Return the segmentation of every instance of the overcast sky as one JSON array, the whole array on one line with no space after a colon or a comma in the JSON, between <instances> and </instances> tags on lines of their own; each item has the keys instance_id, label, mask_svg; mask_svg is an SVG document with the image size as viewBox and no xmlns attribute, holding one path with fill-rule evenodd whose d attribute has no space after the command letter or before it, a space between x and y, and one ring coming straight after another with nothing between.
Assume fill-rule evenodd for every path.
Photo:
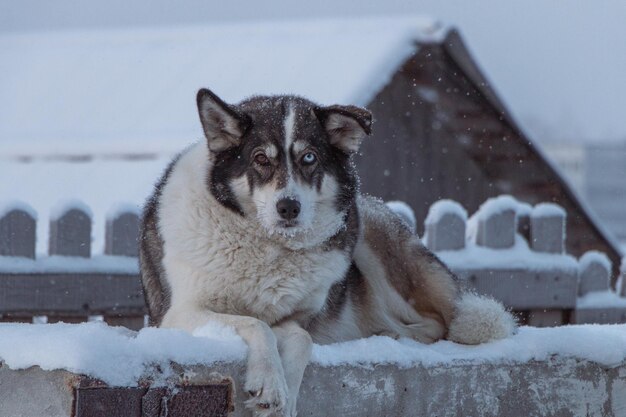
<instances>
[{"instance_id":1,"label":"overcast sky","mask_svg":"<svg viewBox=\"0 0 626 417\"><path fill-rule=\"evenodd\" d=\"M110 0L106 1L66 0L0 0L0 32L55 30L59 29L169 25L252 19L277 19L332 16L350 17L366 15L425 14L438 18L445 24L457 26L486 74L520 123L538 140L560 139L594 141L626 140L626 1L564 1L533 0L515 1L493 0L454 1L434 0L369 0L261 1L257 0L223 1Z\"/></svg>"}]
</instances>

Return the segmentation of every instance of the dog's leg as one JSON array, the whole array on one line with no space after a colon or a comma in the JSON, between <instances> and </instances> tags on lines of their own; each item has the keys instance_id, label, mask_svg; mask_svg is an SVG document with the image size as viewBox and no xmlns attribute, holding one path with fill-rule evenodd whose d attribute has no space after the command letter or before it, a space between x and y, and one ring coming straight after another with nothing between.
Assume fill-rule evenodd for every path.
<instances>
[{"instance_id":1,"label":"dog's leg","mask_svg":"<svg viewBox=\"0 0 626 417\"><path fill-rule=\"evenodd\" d=\"M260 417L271 416L284 416L287 403L287 395L288 391L283 369L278 351L277 341L274 333L266 323L251 317L215 313L207 310L177 309L173 306L165 315L161 327L179 328L190 332L210 321L217 321L226 325L232 326L248 345L248 353L246 379L244 389L252 396L246 403L247 407L254 411L255 415Z\"/></svg>"},{"instance_id":2,"label":"dog's leg","mask_svg":"<svg viewBox=\"0 0 626 417\"><path fill-rule=\"evenodd\" d=\"M305 369L310 359L312 348L312 339L308 332L292 321L288 321L272 328L277 338L279 352L283 367L289 393L287 405L285 411L285 416L290 417L295 417L297 414L296 406L297 398Z\"/></svg>"}]
</instances>

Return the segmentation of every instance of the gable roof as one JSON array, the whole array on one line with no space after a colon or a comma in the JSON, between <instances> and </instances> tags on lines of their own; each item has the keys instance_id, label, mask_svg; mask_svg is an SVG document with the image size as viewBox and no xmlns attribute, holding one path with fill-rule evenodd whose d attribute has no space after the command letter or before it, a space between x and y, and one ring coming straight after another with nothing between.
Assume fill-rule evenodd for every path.
<instances>
[{"instance_id":1,"label":"gable roof","mask_svg":"<svg viewBox=\"0 0 626 417\"><path fill-rule=\"evenodd\" d=\"M598 240L602 250L608 253L613 264L613 285L619 274L620 259L623 254L621 247L614 235L608 232L594 212L588 205L584 199L580 197L573 187L555 164L546 155L541 147L536 145L516 122L511 113L498 96L475 62L471 57L459 33L453 29L447 35L442 44L448 54L464 72L472 82L474 86L493 107L502 119L516 134L518 138L518 145L529 149L528 156L532 156L546 168L544 183L559 183L560 194L557 198L553 193L542 192L545 199L553 198L562 205L571 206L570 215L577 215L579 223L582 217L593 236L587 236L587 240ZM579 251L573 252L581 255L586 245L580 245ZM582 239L586 231L578 231L578 238ZM593 246L597 247L598 243L594 242ZM570 229L572 220L570 218Z\"/></svg>"},{"instance_id":2,"label":"gable roof","mask_svg":"<svg viewBox=\"0 0 626 417\"><path fill-rule=\"evenodd\" d=\"M432 19L420 17L350 20L317 20L237 24L138 30L120 29L27 34L0 36L0 86L4 99L0 103L0 154L75 152L135 151L149 149L175 150L201 136L194 99L198 87L209 87L227 101L236 102L252 94L299 94L321 103L351 103L364 105L385 85L401 63L416 50L414 40L437 40L446 32Z\"/></svg>"},{"instance_id":3,"label":"gable roof","mask_svg":"<svg viewBox=\"0 0 626 417\"><path fill-rule=\"evenodd\" d=\"M356 164L367 168L360 171L364 190L387 199L401 199L415 208L417 219L423 219L430 205L441 198L454 198L473 212L485 199L501 194L512 194L519 199L533 204L549 201L562 205L568 211L567 234L568 252L579 256L591 249L606 252L613 262L614 278L618 276L621 253L619 246L538 146L526 136L470 55L457 31L452 28L441 42L419 42L419 49L401 66L393 79L368 106L378 118L372 140L366 141Z\"/></svg>"}]
</instances>

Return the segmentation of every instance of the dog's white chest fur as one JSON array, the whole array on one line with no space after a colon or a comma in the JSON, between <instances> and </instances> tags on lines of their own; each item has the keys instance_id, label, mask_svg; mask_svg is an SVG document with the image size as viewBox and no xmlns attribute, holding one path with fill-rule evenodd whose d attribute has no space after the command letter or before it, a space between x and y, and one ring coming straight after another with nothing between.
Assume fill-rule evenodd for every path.
<instances>
[{"instance_id":1,"label":"dog's white chest fur","mask_svg":"<svg viewBox=\"0 0 626 417\"><path fill-rule=\"evenodd\" d=\"M199 285L205 292L201 297L201 302L207 303L204 307L215 311L233 314L248 315L273 323L294 313L305 312L309 315L318 311L322 308L331 285L343 275L348 266L348 262L345 256L337 251L330 252L294 253L266 243L256 248L247 245L252 242L245 242L243 246L236 249L233 254L232 261L229 265L211 265L218 267L220 272L215 275L213 267L206 269L208 281Z\"/></svg>"},{"instance_id":2,"label":"dog's white chest fur","mask_svg":"<svg viewBox=\"0 0 626 417\"><path fill-rule=\"evenodd\" d=\"M164 267L173 298L172 304L210 310L214 312L252 316L271 323L299 312L314 313L322 308L331 285L343 277L350 264L350 255L343 251L318 248L295 250L284 247L278 239L270 239L256 222L246 220L218 203L209 192L203 175L209 163L207 150L200 143L184 154L175 166L162 193L159 221L159 230L164 242Z\"/></svg>"}]
</instances>

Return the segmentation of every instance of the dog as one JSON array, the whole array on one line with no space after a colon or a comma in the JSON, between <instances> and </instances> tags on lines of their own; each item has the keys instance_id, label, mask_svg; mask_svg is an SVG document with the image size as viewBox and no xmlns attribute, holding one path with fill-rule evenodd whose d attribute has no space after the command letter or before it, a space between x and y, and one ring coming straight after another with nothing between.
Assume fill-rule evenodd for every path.
<instances>
[{"instance_id":1,"label":"dog","mask_svg":"<svg viewBox=\"0 0 626 417\"><path fill-rule=\"evenodd\" d=\"M423 245L405 221L377 199L361 195L353 156L372 129L372 116L368 110L350 105L321 106L299 96L255 96L232 106L207 89L201 89L197 95L197 106L205 138L181 152L168 167L144 208L140 249L141 278L152 325L191 331L212 320L233 327L249 347L244 389L251 395L246 404L257 416L295 416L297 395L314 343L330 343L377 335L411 338L427 344L444 338L461 343L475 344L509 336L515 327L512 317L498 302L463 292L453 273Z\"/></svg>"}]
</instances>

